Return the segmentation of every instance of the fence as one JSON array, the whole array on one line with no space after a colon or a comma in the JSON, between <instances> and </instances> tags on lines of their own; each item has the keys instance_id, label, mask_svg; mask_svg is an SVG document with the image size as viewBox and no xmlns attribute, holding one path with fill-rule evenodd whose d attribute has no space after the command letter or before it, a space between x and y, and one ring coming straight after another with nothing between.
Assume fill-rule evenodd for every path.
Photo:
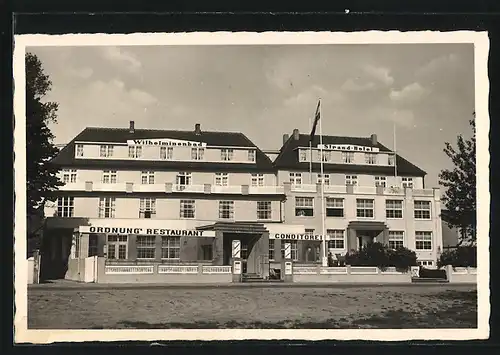
<instances>
[{"instance_id":1,"label":"fence","mask_svg":"<svg viewBox=\"0 0 500 355\"><path fill-rule=\"evenodd\" d=\"M310 266L293 266L293 282L300 283L322 283L349 282L380 283L411 283L411 272L401 272L392 267L382 270L377 267L360 267L356 266L336 267Z\"/></svg>"},{"instance_id":2,"label":"fence","mask_svg":"<svg viewBox=\"0 0 500 355\"><path fill-rule=\"evenodd\" d=\"M449 283L477 283L477 269L469 267L454 267L449 264L446 268L446 272Z\"/></svg>"}]
</instances>

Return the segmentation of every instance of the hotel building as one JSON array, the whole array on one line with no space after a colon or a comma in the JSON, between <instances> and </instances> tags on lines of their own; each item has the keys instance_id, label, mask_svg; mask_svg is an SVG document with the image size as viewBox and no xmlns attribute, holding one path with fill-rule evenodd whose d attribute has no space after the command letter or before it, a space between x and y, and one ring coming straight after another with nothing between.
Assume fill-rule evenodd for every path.
<instances>
[{"instance_id":1,"label":"hotel building","mask_svg":"<svg viewBox=\"0 0 500 355\"><path fill-rule=\"evenodd\" d=\"M272 270L283 270L286 242L291 246L291 259L296 264L311 264L324 262L321 257L330 252L335 258L372 240L381 241L395 247L403 245L416 251L420 262L425 265L434 265L442 243L439 193L437 189L424 190L424 172L378 142L375 135L369 138L323 137L324 150L320 154L317 136L310 150L308 137L295 130L291 136L284 135L283 144L274 161L241 133L203 131L198 123L191 131L136 129L133 120L128 128L86 128L61 150L52 163L58 167L64 185L57 192L57 200L45 207L46 219L42 246L41 279L68 278L79 279L81 259L93 258L100 265L93 268L95 282L161 282L169 279L164 276L178 272L196 275L207 272L206 283L212 274L223 274L231 280L235 242L240 250L241 273L266 278ZM120 272L126 268L133 269L133 278ZM319 159L323 159L324 175L320 174ZM322 210L325 214L323 234Z\"/></svg>"}]
</instances>

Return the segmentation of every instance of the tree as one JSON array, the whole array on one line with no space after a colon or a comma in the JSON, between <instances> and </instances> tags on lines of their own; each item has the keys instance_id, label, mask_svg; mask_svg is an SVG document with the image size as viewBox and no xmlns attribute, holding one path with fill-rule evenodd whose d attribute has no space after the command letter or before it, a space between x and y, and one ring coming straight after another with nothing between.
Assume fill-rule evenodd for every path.
<instances>
[{"instance_id":1,"label":"tree","mask_svg":"<svg viewBox=\"0 0 500 355\"><path fill-rule=\"evenodd\" d=\"M53 143L53 135L48 126L49 123L56 123L58 104L54 102L44 102L43 99L50 90L52 84L49 78L43 71L42 64L35 54L27 53L25 57L26 71L26 133L27 195L27 205L28 233L33 233L38 227L38 220L43 217L43 206L46 201L52 201L56 198L50 193L63 184L57 176L58 169L51 165L50 161L59 152Z\"/></svg>"},{"instance_id":2,"label":"tree","mask_svg":"<svg viewBox=\"0 0 500 355\"><path fill-rule=\"evenodd\" d=\"M404 247L400 247L396 249L393 249L386 245L379 242L372 242L365 245L359 250L351 252L346 255L346 264L353 266L376 266L383 270L389 267L396 267L397 270L406 271L417 264L417 257L415 252Z\"/></svg>"},{"instance_id":3,"label":"tree","mask_svg":"<svg viewBox=\"0 0 500 355\"><path fill-rule=\"evenodd\" d=\"M448 225L452 228L458 228L461 233L459 244L465 242L474 243L476 239L476 139L475 112L474 117L469 122L473 132L471 139L464 139L462 135L457 136L457 150L448 142L445 143L444 153L451 159L455 167L451 170L443 169L439 175L439 183L447 189L443 198L446 208L449 212L449 218Z\"/></svg>"}]
</instances>

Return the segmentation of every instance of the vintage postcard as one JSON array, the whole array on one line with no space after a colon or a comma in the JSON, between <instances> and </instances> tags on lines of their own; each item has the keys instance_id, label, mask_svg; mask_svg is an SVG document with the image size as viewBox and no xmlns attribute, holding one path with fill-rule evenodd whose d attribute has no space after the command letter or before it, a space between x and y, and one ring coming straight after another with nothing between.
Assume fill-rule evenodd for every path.
<instances>
[{"instance_id":1,"label":"vintage postcard","mask_svg":"<svg viewBox=\"0 0 500 355\"><path fill-rule=\"evenodd\" d=\"M15 37L14 65L15 85L15 342L26 343L144 340L150 341L267 339L272 340L455 340L489 338L489 193L488 34L484 32L370 32L232 33L21 35Z\"/></svg>"}]
</instances>

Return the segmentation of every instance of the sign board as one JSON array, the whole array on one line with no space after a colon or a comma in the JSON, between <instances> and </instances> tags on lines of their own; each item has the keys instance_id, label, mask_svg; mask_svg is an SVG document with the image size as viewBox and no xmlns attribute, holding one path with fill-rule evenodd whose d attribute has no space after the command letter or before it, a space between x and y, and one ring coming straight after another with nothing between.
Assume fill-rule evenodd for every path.
<instances>
[{"instance_id":1,"label":"sign board","mask_svg":"<svg viewBox=\"0 0 500 355\"><path fill-rule=\"evenodd\" d=\"M234 261L233 274L237 275L241 274L241 261Z\"/></svg>"},{"instance_id":2,"label":"sign board","mask_svg":"<svg viewBox=\"0 0 500 355\"><path fill-rule=\"evenodd\" d=\"M292 240L316 241L329 240L329 236L307 234L305 233L297 233L299 234L291 233L274 233L269 235L269 239L273 239Z\"/></svg>"},{"instance_id":3,"label":"sign board","mask_svg":"<svg viewBox=\"0 0 500 355\"><path fill-rule=\"evenodd\" d=\"M203 142L189 141L181 140L166 138L160 138L158 139L141 139L127 140L127 144L130 146L140 145L141 146L168 146L197 147L206 147L207 144Z\"/></svg>"},{"instance_id":4,"label":"sign board","mask_svg":"<svg viewBox=\"0 0 500 355\"><path fill-rule=\"evenodd\" d=\"M197 230L177 229L155 228L145 228L123 227L90 226L79 226L79 233L102 233L124 235L132 234L143 235L155 235L176 236L205 237L215 237L215 231L205 231Z\"/></svg>"},{"instance_id":5,"label":"sign board","mask_svg":"<svg viewBox=\"0 0 500 355\"><path fill-rule=\"evenodd\" d=\"M346 151L357 152L355 151L364 152L379 152L379 148L366 146L351 145L343 144L317 144L317 149L329 150L336 151Z\"/></svg>"},{"instance_id":6,"label":"sign board","mask_svg":"<svg viewBox=\"0 0 500 355\"><path fill-rule=\"evenodd\" d=\"M292 275L292 262L285 262L285 275Z\"/></svg>"},{"instance_id":7,"label":"sign board","mask_svg":"<svg viewBox=\"0 0 500 355\"><path fill-rule=\"evenodd\" d=\"M232 258L240 258L241 256L241 241L239 240L233 240L232 243Z\"/></svg>"}]
</instances>

